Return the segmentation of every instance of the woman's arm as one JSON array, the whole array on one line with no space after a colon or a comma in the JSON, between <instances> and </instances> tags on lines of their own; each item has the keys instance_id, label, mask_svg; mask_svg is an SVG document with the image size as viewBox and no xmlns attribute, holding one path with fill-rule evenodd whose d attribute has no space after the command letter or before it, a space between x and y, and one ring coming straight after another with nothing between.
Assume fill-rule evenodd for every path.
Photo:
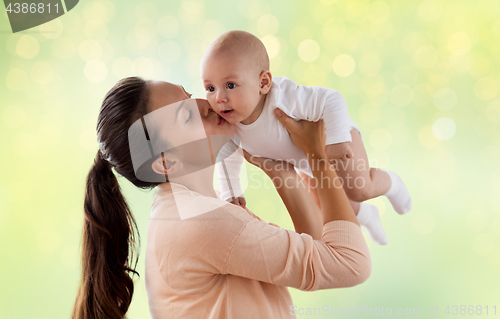
<instances>
[{"instance_id":1,"label":"woman's arm","mask_svg":"<svg viewBox=\"0 0 500 319\"><path fill-rule=\"evenodd\" d=\"M219 220L213 226L218 228L208 233L223 235L229 233L228 239L217 240L217 244L224 243L231 249L228 255L226 249L204 250L201 254L220 255L220 259L226 261L220 269L222 274L230 274L269 283L280 286L292 287L300 290L309 291L354 286L366 281L371 272L371 261L369 251L359 226L351 222L343 220L332 221L323 226L322 240L315 240L309 235L278 227L273 226L248 214L239 214L246 222L242 228L237 228L237 236L233 241L229 238L235 235L235 229L223 223L232 221L228 218ZM236 211L242 209L234 205L227 205L224 209ZM202 235L206 234L206 230L198 232Z\"/></svg>"},{"instance_id":2,"label":"woman's arm","mask_svg":"<svg viewBox=\"0 0 500 319\"><path fill-rule=\"evenodd\" d=\"M329 163L324 148L325 143L324 122L321 120L317 122L301 121L295 121L283 112L276 108L275 114L290 134L292 140L306 155L317 184L317 189L320 202L323 219L323 225L331 221L338 220L344 220L352 222L359 226L359 224L346 195L341 182L334 169Z\"/></svg>"},{"instance_id":3,"label":"woman's arm","mask_svg":"<svg viewBox=\"0 0 500 319\"><path fill-rule=\"evenodd\" d=\"M297 233L306 233L312 236L316 240L320 240L322 233L322 219L321 212L300 176L295 171L293 165L287 162L274 160L266 158L258 157L249 154L248 152L244 151L245 159L250 163L262 169L272 181L286 208L291 218Z\"/></svg>"}]
</instances>

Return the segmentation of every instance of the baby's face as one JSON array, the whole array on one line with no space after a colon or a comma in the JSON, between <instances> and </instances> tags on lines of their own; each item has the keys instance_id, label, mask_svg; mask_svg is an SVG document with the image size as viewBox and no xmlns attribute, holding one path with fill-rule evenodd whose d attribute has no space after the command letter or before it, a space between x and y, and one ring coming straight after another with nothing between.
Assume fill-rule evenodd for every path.
<instances>
[{"instance_id":1,"label":"baby's face","mask_svg":"<svg viewBox=\"0 0 500 319\"><path fill-rule=\"evenodd\" d=\"M260 100L260 80L258 72L247 59L236 56L226 57L213 54L202 62L201 69L201 75L204 85L207 99L215 112L232 124L238 123L248 118L256 108Z\"/></svg>"}]
</instances>

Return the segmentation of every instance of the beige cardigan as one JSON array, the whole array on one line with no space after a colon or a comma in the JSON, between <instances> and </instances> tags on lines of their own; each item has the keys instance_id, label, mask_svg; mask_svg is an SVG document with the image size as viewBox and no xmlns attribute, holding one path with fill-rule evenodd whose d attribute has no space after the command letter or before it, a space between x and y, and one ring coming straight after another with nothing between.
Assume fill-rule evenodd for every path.
<instances>
[{"instance_id":1,"label":"beige cardigan","mask_svg":"<svg viewBox=\"0 0 500 319\"><path fill-rule=\"evenodd\" d=\"M172 192L165 189L165 184L159 184L155 195L148 227L145 279L150 311L152 319L176 318L235 318L296 318L291 313L292 299L286 287L293 287L304 291L352 286L362 283L369 277L371 270L370 254L358 225L348 221L333 221L324 225L322 240L315 240L308 234L301 234L269 224L243 208L230 204L201 215L183 220L179 218ZM221 200L200 195L179 184L175 184L177 189L175 197L176 202L188 205L196 198L196 202L205 201L209 204Z\"/></svg>"}]
</instances>

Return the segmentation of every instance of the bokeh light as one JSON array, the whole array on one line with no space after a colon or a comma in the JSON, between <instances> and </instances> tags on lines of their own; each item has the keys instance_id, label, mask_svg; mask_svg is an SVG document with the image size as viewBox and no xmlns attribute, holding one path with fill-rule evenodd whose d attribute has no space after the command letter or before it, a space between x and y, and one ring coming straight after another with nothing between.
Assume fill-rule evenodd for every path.
<instances>
[{"instance_id":1,"label":"bokeh light","mask_svg":"<svg viewBox=\"0 0 500 319\"><path fill-rule=\"evenodd\" d=\"M280 52L281 48L281 45L279 40L275 37L271 35L270 35L263 37L261 40L265 47L267 52L270 59L277 57Z\"/></svg>"},{"instance_id":2,"label":"bokeh light","mask_svg":"<svg viewBox=\"0 0 500 319\"><path fill-rule=\"evenodd\" d=\"M298 49L298 54L301 59L306 62L311 62L315 60L319 57L320 52L320 48L317 42L311 39L306 39L299 44Z\"/></svg>"},{"instance_id":3,"label":"bokeh light","mask_svg":"<svg viewBox=\"0 0 500 319\"><path fill-rule=\"evenodd\" d=\"M440 1L436 0L424 0L420 5L418 9L418 12L421 19L425 21L430 22L437 20L442 14L443 10L443 7Z\"/></svg>"},{"instance_id":4,"label":"bokeh light","mask_svg":"<svg viewBox=\"0 0 500 319\"><path fill-rule=\"evenodd\" d=\"M92 82L100 82L104 80L106 78L107 74L107 68L105 64L101 61L99 60L91 60L86 64L84 69L84 73L88 80Z\"/></svg>"},{"instance_id":5,"label":"bokeh light","mask_svg":"<svg viewBox=\"0 0 500 319\"><path fill-rule=\"evenodd\" d=\"M494 78L488 77L486 77L479 80L478 80L474 86L474 92L477 98L487 101L491 100L497 96L498 92L498 86Z\"/></svg>"},{"instance_id":6,"label":"bokeh light","mask_svg":"<svg viewBox=\"0 0 500 319\"><path fill-rule=\"evenodd\" d=\"M7 88L8 88L13 91L21 91L27 87L29 83L29 78L26 72L20 69L16 68L11 68L13 69L10 69L6 77L6 81L5 81Z\"/></svg>"},{"instance_id":7,"label":"bokeh light","mask_svg":"<svg viewBox=\"0 0 500 319\"><path fill-rule=\"evenodd\" d=\"M333 61L332 67L334 72L339 76L342 77L346 77L352 74L354 71L356 64L354 60L350 55L346 54L342 54L342 55L337 56Z\"/></svg>"},{"instance_id":8,"label":"bokeh light","mask_svg":"<svg viewBox=\"0 0 500 319\"><path fill-rule=\"evenodd\" d=\"M179 23L176 17L168 15L160 18L157 23L157 30L159 35L165 38L169 39L174 37L178 34L179 30Z\"/></svg>"},{"instance_id":9,"label":"bokeh light","mask_svg":"<svg viewBox=\"0 0 500 319\"><path fill-rule=\"evenodd\" d=\"M42 84L46 84L50 82L54 77L55 75L52 66L48 63L44 61L39 61L35 63L31 69L30 75L33 80L38 83Z\"/></svg>"},{"instance_id":10,"label":"bokeh light","mask_svg":"<svg viewBox=\"0 0 500 319\"><path fill-rule=\"evenodd\" d=\"M376 24L382 23L384 22L389 18L390 14L390 8L388 4L384 1L379 0L374 2L370 3L370 5L368 13L368 19L372 22Z\"/></svg>"},{"instance_id":11,"label":"bokeh light","mask_svg":"<svg viewBox=\"0 0 500 319\"><path fill-rule=\"evenodd\" d=\"M278 32L279 28L279 22L278 20L275 16L268 14L261 16L257 21L257 29L259 33L259 35L263 36L270 35L274 35Z\"/></svg>"},{"instance_id":12,"label":"bokeh light","mask_svg":"<svg viewBox=\"0 0 500 319\"><path fill-rule=\"evenodd\" d=\"M456 130L456 126L454 121L452 119L448 118L440 118L435 121L432 126L432 131L435 137L440 140L447 140L451 138L455 135Z\"/></svg>"},{"instance_id":13,"label":"bokeh light","mask_svg":"<svg viewBox=\"0 0 500 319\"><path fill-rule=\"evenodd\" d=\"M33 37L29 35L23 35L18 41L16 47L16 53L20 56L26 59L30 59L36 56L39 52L39 44L37 40Z\"/></svg>"},{"instance_id":14,"label":"bokeh light","mask_svg":"<svg viewBox=\"0 0 500 319\"><path fill-rule=\"evenodd\" d=\"M412 101L413 95L412 90L409 86L405 85L397 85L392 89L391 94L391 100L394 104L398 106L403 107L407 106Z\"/></svg>"}]
</instances>

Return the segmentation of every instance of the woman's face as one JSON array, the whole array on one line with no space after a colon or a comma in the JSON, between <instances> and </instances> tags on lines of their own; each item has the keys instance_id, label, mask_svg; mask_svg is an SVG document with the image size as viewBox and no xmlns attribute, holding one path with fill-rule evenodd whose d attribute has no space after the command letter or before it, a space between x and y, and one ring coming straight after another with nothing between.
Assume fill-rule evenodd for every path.
<instances>
[{"instance_id":1,"label":"woman's face","mask_svg":"<svg viewBox=\"0 0 500 319\"><path fill-rule=\"evenodd\" d=\"M233 136L236 127L226 121L211 109L207 100L196 99L196 103L187 103L182 107L173 106L171 110L166 110L169 114L168 118L161 118L163 128L168 140L173 146L183 144L190 140L194 140L200 138L200 133L207 136L214 135L220 135ZM149 104L149 113L171 104L191 98L191 94L187 93L182 86L160 81L155 81L149 84L150 95ZM200 128L200 118L203 125ZM204 134L199 131L204 129ZM193 107L196 106L197 110Z\"/></svg>"},{"instance_id":2,"label":"woman's face","mask_svg":"<svg viewBox=\"0 0 500 319\"><path fill-rule=\"evenodd\" d=\"M226 121L212 110L207 100L199 99L190 99L191 95L185 91L182 86L158 81L149 84L150 96L148 106L149 112L144 118L146 126L152 125L159 128L159 136L149 136L154 153L165 152L166 157L179 159L183 164L183 174L194 171L214 165L219 151L231 139L236 127ZM163 141L167 141L167 150Z\"/></svg>"}]
</instances>

